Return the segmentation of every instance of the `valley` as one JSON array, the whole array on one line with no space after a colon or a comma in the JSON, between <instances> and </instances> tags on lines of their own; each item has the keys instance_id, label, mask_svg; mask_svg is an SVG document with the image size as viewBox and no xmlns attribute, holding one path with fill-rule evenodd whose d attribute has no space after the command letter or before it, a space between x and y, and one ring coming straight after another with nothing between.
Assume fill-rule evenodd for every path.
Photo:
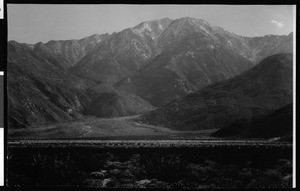
<instances>
[{"instance_id":1,"label":"valley","mask_svg":"<svg viewBox=\"0 0 300 191\"><path fill-rule=\"evenodd\" d=\"M8 131L8 136L10 140L19 139L35 139L39 140L48 139L91 139L112 140L116 139L123 140L148 140L155 139L153 140L168 139L213 139L209 135L217 130L213 129L196 131L179 131L168 129L168 128L144 124L135 121L140 116L136 116L132 116L112 118L106 118L86 117L85 119L75 122L68 122L56 124L35 127L31 127L24 129L14 129L10 128Z\"/></svg>"}]
</instances>

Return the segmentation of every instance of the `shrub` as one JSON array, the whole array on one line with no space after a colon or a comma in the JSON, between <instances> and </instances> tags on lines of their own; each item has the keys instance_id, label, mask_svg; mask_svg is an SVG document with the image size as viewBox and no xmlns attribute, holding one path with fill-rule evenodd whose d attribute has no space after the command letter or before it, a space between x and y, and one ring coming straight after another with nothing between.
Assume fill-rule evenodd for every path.
<instances>
[{"instance_id":1,"label":"shrub","mask_svg":"<svg viewBox=\"0 0 300 191\"><path fill-rule=\"evenodd\" d=\"M141 161L146 174L149 178L154 178L165 181L170 182L172 182L180 180L183 176L185 172L185 167L186 167L184 162L182 162L179 156L172 155L168 155L167 157L156 155L143 155Z\"/></svg>"}]
</instances>

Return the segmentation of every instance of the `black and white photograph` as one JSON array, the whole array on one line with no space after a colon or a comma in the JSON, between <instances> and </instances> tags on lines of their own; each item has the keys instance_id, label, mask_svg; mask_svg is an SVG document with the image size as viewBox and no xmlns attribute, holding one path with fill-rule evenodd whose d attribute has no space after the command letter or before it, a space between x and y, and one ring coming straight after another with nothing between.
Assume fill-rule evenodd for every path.
<instances>
[{"instance_id":1,"label":"black and white photograph","mask_svg":"<svg viewBox=\"0 0 300 191\"><path fill-rule=\"evenodd\" d=\"M6 90L7 122L6 187L65 187L135 189L233 189L295 188L295 139L296 19L296 5L174 4L6 4L7 27Z\"/></svg>"}]
</instances>

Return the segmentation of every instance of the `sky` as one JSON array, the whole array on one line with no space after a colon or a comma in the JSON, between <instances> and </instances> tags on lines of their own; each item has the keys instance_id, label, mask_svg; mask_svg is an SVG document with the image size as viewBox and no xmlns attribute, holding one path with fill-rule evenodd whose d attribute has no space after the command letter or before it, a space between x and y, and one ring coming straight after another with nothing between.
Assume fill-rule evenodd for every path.
<instances>
[{"instance_id":1,"label":"sky","mask_svg":"<svg viewBox=\"0 0 300 191\"><path fill-rule=\"evenodd\" d=\"M294 12L294 5L115 5L48 5L26 4L7 4L8 28L8 40L15 40L19 42L33 44L39 42L47 42L51 40L59 40L80 39L94 34L98 34L118 32L124 29L133 27L144 21L160 19L165 18L176 19L184 17L190 17L198 19L202 19L213 25L221 27L228 31L244 36L261 36L271 34L282 35L286 35L293 31Z\"/></svg>"}]
</instances>

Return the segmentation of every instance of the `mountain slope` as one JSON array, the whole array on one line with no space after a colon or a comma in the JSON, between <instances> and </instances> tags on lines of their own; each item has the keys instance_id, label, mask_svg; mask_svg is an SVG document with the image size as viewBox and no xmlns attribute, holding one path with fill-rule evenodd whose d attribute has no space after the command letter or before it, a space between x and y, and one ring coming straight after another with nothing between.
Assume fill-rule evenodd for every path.
<instances>
[{"instance_id":1,"label":"mountain slope","mask_svg":"<svg viewBox=\"0 0 300 191\"><path fill-rule=\"evenodd\" d=\"M266 35L262 37L254 37L250 38L248 37L244 37L251 53L249 59L255 63L258 63L267 57L278 53L293 53L293 33L291 32L290 34L286 36L286 35L279 36L275 35Z\"/></svg>"},{"instance_id":2,"label":"mountain slope","mask_svg":"<svg viewBox=\"0 0 300 191\"><path fill-rule=\"evenodd\" d=\"M88 95L84 93L85 89L93 85L93 83L78 78L68 73L60 64L57 60L52 60L47 57L46 58L36 53L26 45L12 41L8 43L8 66L7 70L8 102L8 106L9 126L13 128L29 126L33 124L37 124L50 123L68 120L72 120L81 117L81 113L90 101Z\"/></svg>"},{"instance_id":3,"label":"mountain slope","mask_svg":"<svg viewBox=\"0 0 300 191\"><path fill-rule=\"evenodd\" d=\"M259 119L255 119L248 123L234 123L227 127L221 129L214 133L214 136L221 137L236 136L250 138L261 138L284 137L292 137L293 119L293 104L289 104L281 108L268 115L260 117Z\"/></svg>"},{"instance_id":4,"label":"mountain slope","mask_svg":"<svg viewBox=\"0 0 300 191\"><path fill-rule=\"evenodd\" d=\"M279 137L283 137L292 136L293 122L293 104L290 104L277 110L271 114L262 119L255 121L250 124L251 125L246 131L241 134L242 137L259 137L266 138Z\"/></svg>"},{"instance_id":5,"label":"mountain slope","mask_svg":"<svg viewBox=\"0 0 300 191\"><path fill-rule=\"evenodd\" d=\"M154 109L154 107L149 103L137 96L123 92L113 90L109 91L105 91L102 93L97 95L97 96L90 104L87 108L85 112L86 115L91 115L99 117L116 117L134 115L144 113L150 111Z\"/></svg>"},{"instance_id":6,"label":"mountain slope","mask_svg":"<svg viewBox=\"0 0 300 191\"><path fill-rule=\"evenodd\" d=\"M226 127L235 122L244 121L249 121L254 118L271 112L292 102L292 54L277 54L264 59L261 63L249 70L234 78L206 87L195 93L190 94L186 97L174 100L167 105L142 116L142 120L148 123L159 125L164 125L173 129L188 130L194 130Z\"/></svg>"}]
</instances>

